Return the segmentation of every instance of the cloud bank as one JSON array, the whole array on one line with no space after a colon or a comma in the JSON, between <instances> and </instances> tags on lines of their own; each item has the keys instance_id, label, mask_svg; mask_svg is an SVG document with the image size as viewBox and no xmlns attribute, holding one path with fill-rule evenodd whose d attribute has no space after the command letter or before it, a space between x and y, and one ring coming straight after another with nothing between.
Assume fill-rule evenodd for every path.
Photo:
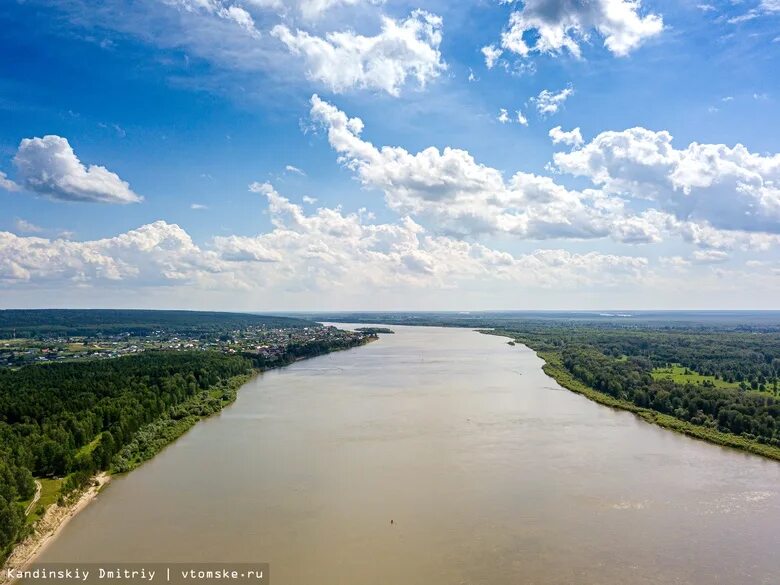
<instances>
[{"instance_id":1,"label":"cloud bank","mask_svg":"<svg viewBox=\"0 0 780 585\"><path fill-rule=\"evenodd\" d=\"M76 155L66 138L54 135L48 135L41 138L27 138L22 140L13 161L18 173L21 186L32 192L55 200L120 204L139 203L143 199L131 190L129 184L104 167L96 165L85 166Z\"/></svg>"}]
</instances>

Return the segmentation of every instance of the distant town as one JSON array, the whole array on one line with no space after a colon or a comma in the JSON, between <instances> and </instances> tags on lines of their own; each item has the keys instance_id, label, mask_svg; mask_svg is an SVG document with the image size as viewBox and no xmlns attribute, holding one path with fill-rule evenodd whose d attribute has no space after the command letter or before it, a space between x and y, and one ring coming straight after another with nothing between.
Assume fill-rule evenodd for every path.
<instances>
[{"instance_id":1,"label":"distant town","mask_svg":"<svg viewBox=\"0 0 780 585\"><path fill-rule=\"evenodd\" d=\"M252 325L227 331L202 332L186 335L177 330L163 329L151 331L141 335L129 331L108 334L100 333L93 335L56 335L39 338L20 338L0 339L0 367L17 367L37 363L109 359L150 350L185 351L218 351L228 354L255 354L270 361L281 355L292 345L304 345L316 342L360 342L365 338L374 336L372 331L346 331L330 326L314 325L306 327L270 327L263 325Z\"/></svg>"}]
</instances>

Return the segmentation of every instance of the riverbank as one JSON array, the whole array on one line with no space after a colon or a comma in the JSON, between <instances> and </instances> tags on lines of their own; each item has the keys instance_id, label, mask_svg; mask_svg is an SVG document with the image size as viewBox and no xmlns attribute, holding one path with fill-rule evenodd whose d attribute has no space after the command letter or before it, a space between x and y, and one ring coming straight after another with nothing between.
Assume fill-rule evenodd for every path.
<instances>
[{"instance_id":1,"label":"riverbank","mask_svg":"<svg viewBox=\"0 0 780 585\"><path fill-rule=\"evenodd\" d=\"M87 487L83 490L72 495L63 502L55 503L48 508L43 516L35 525L33 531L18 544L6 561L0 574L0 585L4 585L12 581L6 577L8 569L20 570L30 565L59 534L69 521L90 504L98 495L101 490L110 480L111 476L105 471L92 477Z\"/></svg>"},{"instance_id":2,"label":"riverbank","mask_svg":"<svg viewBox=\"0 0 780 585\"><path fill-rule=\"evenodd\" d=\"M699 426L650 409L640 407L630 402L618 399L589 387L573 377L563 365L560 354L556 352L546 351L537 351L532 349L545 363L542 369L548 375L557 381L562 387L608 407L629 411L640 417L647 422L684 434L688 436L723 446L741 450L772 459L780 461L780 448L752 441L740 436L721 432L715 429Z\"/></svg>"},{"instance_id":3,"label":"riverbank","mask_svg":"<svg viewBox=\"0 0 780 585\"><path fill-rule=\"evenodd\" d=\"M8 568L19 569L28 565L57 537L68 521L91 502L113 474L128 473L152 458L174 442L202 420L218 413L235 401L240 388L264 371L286 367L298 361L360 346L376 340L377 336L365 336L359 343L335 346L316 346L305 355L286 355L272 364L255 365L250 372L229 378L195 394L183 402L172 407L162 416L138 429L130 441L113 458L109 468L88 479L82 487L49 506L24 539L17 544L2 566L3 572L0 576L0 585L9 582L4 576ZM36 496L27 507L28 513L32 510L40 494L40 483L36 481Z\"/></svg>"}]
</instances>

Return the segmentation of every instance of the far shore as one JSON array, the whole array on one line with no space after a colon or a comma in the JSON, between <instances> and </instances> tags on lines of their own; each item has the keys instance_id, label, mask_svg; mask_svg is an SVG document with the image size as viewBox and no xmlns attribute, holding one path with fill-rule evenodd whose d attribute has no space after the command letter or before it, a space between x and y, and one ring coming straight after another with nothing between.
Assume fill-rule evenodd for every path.
<instances>
[{"instance_id":1,"label":"far shore","mask_svg":"<svg viewBox=\"0 0 780 585\"><path fill-rule=\"evenodd\" d=\"M35 561L38 557L56 538L69 521L85 508L96 498L103 487L110 481L111 477L108 473L103 472L94 476L89 483L88 487L70 501L63 505L53 504L47 509L44 515L35 525L33 532L16 546L3 567L4 571L0 576L0 585L5 585L13 581L6 576L8 569L23 570Z\"/></svg>"}]
</instances>

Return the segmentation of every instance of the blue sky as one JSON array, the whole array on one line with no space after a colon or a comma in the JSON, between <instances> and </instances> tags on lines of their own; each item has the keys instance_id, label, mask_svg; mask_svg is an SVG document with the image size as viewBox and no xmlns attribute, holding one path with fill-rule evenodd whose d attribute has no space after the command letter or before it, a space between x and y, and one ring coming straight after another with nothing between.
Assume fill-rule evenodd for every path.
<instances>
[{"instance_id":1,"label":"blue sky","mask_svg":"<svg viewBox=\"0 0 780 585\"><path fill-rule=\"evenodd\" d=\"M777 0L707 1L546 0L469 2L337 0L127 0L37 2L5 2L0 9L0 206L0 304L4 306L124 306L260 310L333 309L776 308L780 283L780 4Z\"/></svg>"}]
</instances>

